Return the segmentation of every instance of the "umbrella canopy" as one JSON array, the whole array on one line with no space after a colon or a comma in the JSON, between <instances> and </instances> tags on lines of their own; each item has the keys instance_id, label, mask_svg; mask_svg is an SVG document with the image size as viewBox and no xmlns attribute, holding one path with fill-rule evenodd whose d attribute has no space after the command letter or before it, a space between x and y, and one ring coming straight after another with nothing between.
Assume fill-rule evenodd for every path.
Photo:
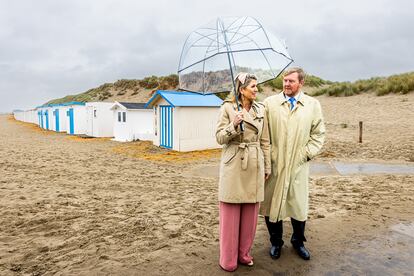
<instances>
[{"instance_id":1,"label":"umbrella canopy","mask_svg":"<svg viewBox=\"0 0 414 276\"><path fill-rule=\"evenodd\" d=\"M262 83L277 77L293 60L290 56L284 43L263 28L263 27L255 18L249 17L229 17L225 18L219 18L211 23L192 32L188 37L182 49L178 71L180 89L190 91L206 94L217 93L231 91L234 87L234 77L240 72L245 72L255 74L258 78L258 83Z\"/></svg>"}]
</instances>

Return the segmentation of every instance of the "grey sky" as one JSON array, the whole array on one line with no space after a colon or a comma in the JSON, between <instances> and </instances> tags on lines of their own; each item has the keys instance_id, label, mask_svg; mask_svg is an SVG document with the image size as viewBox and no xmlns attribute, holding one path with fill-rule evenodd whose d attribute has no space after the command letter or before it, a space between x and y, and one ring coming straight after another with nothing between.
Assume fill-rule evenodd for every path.
<instances>
[{"instance_id":1,"label":"grey sky","mask_svg":"<svg viewBox=\"0 0 414 276\"><path fill-rule=\"evenodd\" d=\"M270 31L280 38L285 39L296 65L302 66L308 72L326 79L337 81L352 80L414 71L414 15L414 0L364 0L333 1L326 0L292 1L238 1L216 0L205 1L165 0L137 1L129 0L41 0L37 1L21 0L0 0L0 112L19 108L27 110L51 99L82 92L106 82L113 82L119 79L140 78L151 75L166 75L176 72L183 43L190 32L219 16L254 16Z\"/></svg>"}]
</instances>

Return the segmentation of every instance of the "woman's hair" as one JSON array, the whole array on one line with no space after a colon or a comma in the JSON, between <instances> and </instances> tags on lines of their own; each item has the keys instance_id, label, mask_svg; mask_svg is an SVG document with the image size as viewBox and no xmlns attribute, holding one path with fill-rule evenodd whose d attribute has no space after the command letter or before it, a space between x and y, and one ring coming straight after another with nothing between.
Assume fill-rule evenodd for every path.
<instances>
[{"instance_id":1,"label":"woman's hair","mask_svg":"<svg viewBox=\"0 0 414 276\"><path fill-rule=\"evenodd\" d=\"M245 88L249 85L252 80L256 80L257 82L257 77L253 74L246 73L244 72L239 72L235 78L235 92L234 90L231 94L231 98L232 102L236 102L236 94L238 97L238 101L241 102L242 98L241 99L242 95L240 92L241 89Z\"/></svg>"}]
</instances>

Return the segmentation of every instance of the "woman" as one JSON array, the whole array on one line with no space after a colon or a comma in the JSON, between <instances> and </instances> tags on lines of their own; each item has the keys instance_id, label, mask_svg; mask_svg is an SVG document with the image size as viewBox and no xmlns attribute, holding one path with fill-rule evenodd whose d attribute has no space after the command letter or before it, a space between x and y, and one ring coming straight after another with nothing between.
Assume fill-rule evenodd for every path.
<instances>
[{"instance_id":1,"label":"woman","mask_svg":"<svg viewBox=\"0 0 414 276\"><path fill-rule=\"evenodd\" d=\"M238 111L235 99L225 101L221 107L217 126L216 135L217 142L223 146L220 168L219 193L220 233L220 267L227 271L233 271L237 269L238 262L249 266L253 266L253 259L250 254L256 230L257 219L259 208L259 202L264 201L264 181L270 176L270 168L269 135L266 115L264 106L255 101L258 90L257 85L257 78L253 75L245 73L239 73L235 78L238 101L242 111ZM241 131L241 122L245 131Z\"/></svg>"}]
</instances>

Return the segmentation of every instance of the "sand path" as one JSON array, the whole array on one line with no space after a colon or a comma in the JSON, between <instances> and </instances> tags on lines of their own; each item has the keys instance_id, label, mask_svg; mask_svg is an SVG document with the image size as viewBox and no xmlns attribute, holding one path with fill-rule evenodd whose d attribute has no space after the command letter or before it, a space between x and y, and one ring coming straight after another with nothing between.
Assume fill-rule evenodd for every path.
<instances>
[{"instance_id":1,"label":"sand path","mask_svg":"<svg viewBox=\"0 0 414 276\"><path fill-rule=\"evenodd\" d=\"M165 163L145 160L115 153L112 149L120 144L104 139L81 139L46 131L0 116L0 275L226 275L218 267L218 234L217 179L210 175L193 175L192 170L199 166L217 166L219 158ZM240 267L236 275L273 275L296 274L304 275L337 274L361 274L408 275L414 271L414 238L397 229L404 227L409 229L414 221L414 175L390 175L311 176L310 216L307 226L308 246L312 254L311 262L303 262L292 252L289 242L290 227L286 221L285 246L281 259L275 262L268 257L268 238L264 222L260 218L253 253L255 260L255 268ZM388 136L383 139L376 137L385 127L373 124L371 128L374 134L366 133L371 143L364 144L352 153L355 145L351 137L348 142L341 142L340 135L346 140L354 131L333 123L334 110L326 108L329 140L323 160L380 160L384 149L384 160L396 162L407 161L412 153L412 124L404 117L400 126L384 121L390 132L399 131L399 144L393 144L390 150ZM375 116L366 114L368 127ZM389 120L395 122L394 114ZM347 112L341 119L348 118Z\"/></svg>"}]
</instances>

